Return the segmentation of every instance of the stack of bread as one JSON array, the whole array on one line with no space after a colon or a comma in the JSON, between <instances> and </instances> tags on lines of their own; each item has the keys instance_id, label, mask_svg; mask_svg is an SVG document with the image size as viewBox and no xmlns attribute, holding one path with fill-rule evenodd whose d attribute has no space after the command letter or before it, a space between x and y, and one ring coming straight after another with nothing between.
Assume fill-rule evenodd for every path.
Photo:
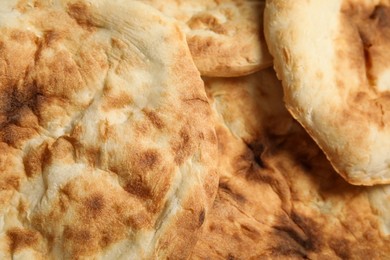
<instances>
[{"instance_id":1,"label":"stack of bread","mask_svg":"<svg viewBox=\"0 0 390 260\"><path fill-rule=\"evenodd\" d=\"M0 259L363 259L384 259L390 256L390 122L390 41L390 0L198 0L2 0L0 7Z\"/></svg>"}]
</instances>

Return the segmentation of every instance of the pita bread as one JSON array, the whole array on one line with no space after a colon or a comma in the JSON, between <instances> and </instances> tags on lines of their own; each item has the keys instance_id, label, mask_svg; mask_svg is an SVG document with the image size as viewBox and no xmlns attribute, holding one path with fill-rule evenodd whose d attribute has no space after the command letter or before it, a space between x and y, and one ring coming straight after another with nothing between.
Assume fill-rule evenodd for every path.
<instances>
[{"instance_id":1,"label":"pita bread","mask_svg":"<svg viewBox=\"0 0 390 260\"><path fill-rule=\"evenodd\" d=\"M389 62L390 38L390 1L357 1L341 0L319 1L300 1L272 0L267 2L265 14L265 31L269 48L275 59L275 68L284 85L286 105L290 112L305 128L324 151L334 167L347 181L353 184L370 185L390 182L390 87L389 83L390 67Z\"/></svg>"},{"instance_id":2,"label":"pita bread","mask_svg":"<svg viewBox=\"0 0 390 260\"><path fill-rule=\"evenodd\" d=\"M217 1L201 0L197 1L185 0L169 0L165 1L155 0L141 0L142 2L150 4L161 11L169 17L173 17L180 21L183 28L186 32L188 44L195 63L201 74L205 76L228 77L246 75L272 65L272 58L268 51L263 34L263 17L264 1L234 0L225 0Z\"/></svg>"},{"instance_id":3,"label":"pita bread","mask_svg":"<svg viewBox=\"0 0 390 260\"><path fill-rule=\"evenodd\" d=\"M219 141L220 162L219 166L220 178L218 194L209 216L206 220L205 229L192 254L193 259L385 259L390 253L390 232L389 219L390 186L366 187L353 186L344 181L334 170L320 149L285 109L282 99L282 88L272 70L266 70L247 77L233 79L206 79L206 89L213 106L217 123L217 134Z\"/></svg>"},{"instance_id":4,"label":"pita bread","mask_svg":"<svg viewBox=\"0 0 390 260\"><path fill-rule=\"evenodd\" d=\"M211 120L211 112L199 73L193 63L183 34L174 22L153 9L140 3L118 0L74 1L68 0L42 1L0 1L0 247L0 259L147 259L186 258L194 245L217 188L217 176L214 162L217 155L217 142Z\"/></svg>"}]
</instances>

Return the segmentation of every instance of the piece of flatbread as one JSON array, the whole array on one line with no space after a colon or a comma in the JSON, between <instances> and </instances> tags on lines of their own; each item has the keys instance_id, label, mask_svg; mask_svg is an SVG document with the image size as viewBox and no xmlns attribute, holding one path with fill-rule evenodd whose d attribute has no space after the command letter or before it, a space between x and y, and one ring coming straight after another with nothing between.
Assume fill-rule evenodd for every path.
<instances>
[{"instance_id":1,"label":"piece of flatbread","mask_svg":"<svg viewBox=\"0 0 390 260\"><path fill-rule=\"evenodd\" d=\"M263 34L263 12L265 4L264 1L236 0L221 0L217 1L203 0L139 0L155 7L168 16L176 18L181 24L186 33L189 47L195 63L203 76L228 77L246 75L272 65L272 58L268 51Z\"/></svg>"},{"instance_id":2,"label":"piece of flatbread","mask_svg":"<svg viewBox=\"0 0 390 260\"><path fill-rule=\"evenodd\" d=\"M292 118L284 107L282 88L272 70L266 70L247 77L232 79L206 79L206 88L216 116L220 158L219 166L220 180L217 198L205 224L205 229L192 254L192 259L385 259L390 253L390 186L368 187L353 186L344 181L334 170L320 149L300 125Z\"/></svg>"},{"instance_id":3,"label":"piece of flatbread","mask_svg":"<svg viewBox=\"0 0 390 260\"><path fill-rule=\"evenodd\" d=\"M290 1L286 0L267 0L265 15L265 33L270 51L275 59L275 69L283 83L287 108L292 114L305 128L323 150L339 174L352 184L367 185L390 183L390 62L390 1L340 0L319 1L313 0Z\"/></svg>"},{"instance_id":4,"label":"piece of flatbread","mask_svg":"<svg viewBox=\"0 0 390 260\"><path fill-rule=\"evenodd\" d=\"M0 259L167 259L181 259L186 257L194 245L217 188L216 160L217 142L211 120L211 111L199 72L193 64L184 35L174 21L150 7L135 1L121 0L66 0L12 1L0 1Z\"/></svg>"}]
</instances>

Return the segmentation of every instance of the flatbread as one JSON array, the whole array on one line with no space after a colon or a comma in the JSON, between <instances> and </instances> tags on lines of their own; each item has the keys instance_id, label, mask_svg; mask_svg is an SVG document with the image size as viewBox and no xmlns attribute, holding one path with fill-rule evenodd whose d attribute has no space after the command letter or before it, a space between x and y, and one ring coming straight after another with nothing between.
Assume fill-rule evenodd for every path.
<instances>
[{"instance_id":1,"label":"flatbread","mask_svg":"<svg viewBox=\"0 0 390 260\"><path fill-rule=\"evenodd\" d=\"M157 0L139 0L155 7L168 16L175 18L182 23L182 27L186 32L188 44L195 63L203 76L228 77L246 75L272 65L272 58L268 51L263 34L263 19L264 1L236 0L221 0L217 1L201 0L169 0L165 1Z\"/></svg>"},{"instance_id":2,"label":"flatbread","mask_svg":"<svg viewBox=\"0 0 390 260\"><path fill-rule=\"evenodd\" d=\"M347 181L353 184L368 185L390 183L390 67L389 63L390 53L390 1L340 0L320 1L308 0L289 1L283 0L271 0L267 2L265 13L265 33L270 51L275 59L275 68L283 83L287 108L304 127L324 151L334 167Z\"/></svg>"},{"instance_id":3,"label":"flatbread","mask_svg":"<svg viewBox=\"0 0 390 260\"><path fill-rule=\"evenodd\" d=\"M219 168L220 178L218 194L209 218L206 219L205 229L194 250L191 259L386 259L390 253L390 221L390 186L363 187L350 185L336 173L320 149L300 125L292 118L284 107L282 88L272 70L266 70L250 76L234 79L206 79L206 89L215 112L220 159Z\"/></svg>"},{"instance_id":4,"label":"flatbread","mask_svg":"<svg viewBox=\"0 0 390 260\"><path fill-rule=\"evenodd\" d=\"M173 20L166 18L156 10L140 3L126 0L63 1L25 1L0 1L0 249L0 259L181 259L187 257L195 243L217 188L216 160L217 144L211 118L211 111L200 75L193 63L183 34Z\"/></svg>"}]
</instances>

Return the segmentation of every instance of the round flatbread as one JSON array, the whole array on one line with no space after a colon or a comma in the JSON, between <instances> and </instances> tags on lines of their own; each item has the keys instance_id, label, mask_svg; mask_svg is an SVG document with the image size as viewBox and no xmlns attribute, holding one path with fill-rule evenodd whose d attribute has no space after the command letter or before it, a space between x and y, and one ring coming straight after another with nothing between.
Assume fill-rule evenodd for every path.
<instances>
[{"instance_id":1,"label":"round flatbread","mask_svg":"<svg viewBox=\"0 0 390 260\"><path fill-rule=\"evenodd\" d=\"M319 1L298 1L272 0L267 2L265 17L265 33L270 51L275 59L275 68L284 85L286 105L290 112L305 128L323 150L337 171L351 184L370 185L390 182L390 74L390 66L388 62L390 53L390 1L360 1L341 0Z\"/></svg>"},{"instance_id":2,"label":"round flatbread","mask_svg":"<svg viewBox=\"0 0 390 260\"><path fill-rule=\"evenodd\" d=\"M385 259L390 253L389 245L390 239L390 186L361 187L351 185L343 180L334 170L320 149L286 110L282 98L282 87L272 70L265 70L250 76L234 79L205 79L207 92L213 107L217 125L216 129L219 142L219 167L220 179L217 197L209 216L206 220L204 232L196 245L191 259Z\"/></svg>"},{"instance_id":3,"label":"round flatbread","mask_svg":"<svg viewBox=\"0 0 390 260\"><path fill-rule=\"evenodd\" d=\"M272 58L268 51L263 34L263 11L265 5L263 1L237 0L224 0L218 1L200 0L196 1L192 0L169 0L165 1L157 0L139 0L157 8L169 17L173 17L180 21L183 29L186 33L187 37L187 41L194 61L201 74L205 76L228 77L246 75L272 65Z\"/></svg>"},{"instance_id":4,"label":"round flatbread","mask_svg":"<svg viewBox=\"0 0 390 260\"><path fill-rule=\"evenodd\" d=\"M154 9L136 1L118 0L75 1L71 0L45 1L0 1L0 236L0 258L45 259L49 258L82 259L184 259L194 245L217 188L217 175L215 171L217 144L211 118L211 112L199 73L193 63L183 34L175 23Z\"/></svg>"}]
</instances>

